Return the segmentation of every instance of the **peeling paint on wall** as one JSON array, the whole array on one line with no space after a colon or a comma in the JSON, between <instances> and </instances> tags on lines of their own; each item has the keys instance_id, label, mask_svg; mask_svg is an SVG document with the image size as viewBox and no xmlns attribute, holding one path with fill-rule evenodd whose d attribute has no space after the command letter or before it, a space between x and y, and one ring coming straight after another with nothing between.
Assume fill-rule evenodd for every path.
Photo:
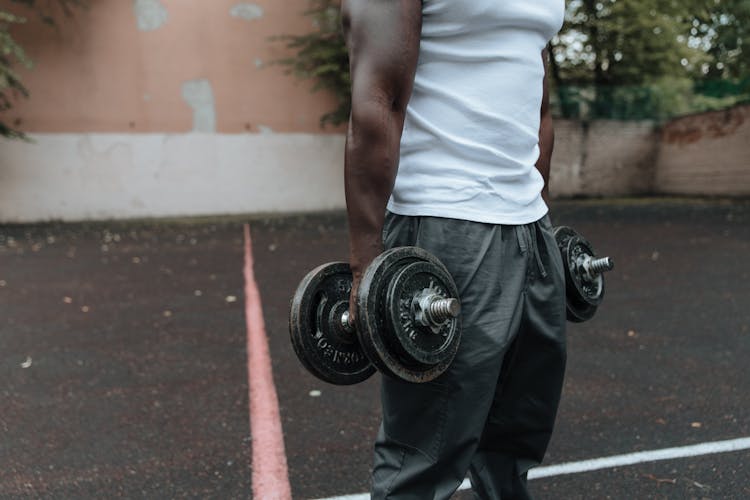
<instances>
[{"instance_id":1,"label":"peeling paint on wall","mask_svg":"<svg viewBox=\"0 0 750 500\"><path fill-rule=\"evenodd\" d=\"M262 68L264 64L264 61L260 58L256 58L254 61L256 68Z\"/></svg>"},{"instance_id":2,"label":"peeling paint on wall","mask_svg":"<svg viewBox=\"0 0 750 500\"><path fill-rule=\"evenodd\" d=\"M275 133L271 127L263 125L258 125L258 130L260 134L267 135L273 134Z\"/></svg>"},{"instance_id":3,"label":"peeling paint on wall","mask_svg":"<svg viewBox=\"0 0 750 500\"><path fill-rule=\"evenodd\" d=\"M151 31L159 29L167 22L168 16L168 11L160 0L134 0L134 10L137 22L138 29L142 31Z\"/></svg>"},{"instance_id":4,"label":"peeling paint on wall","mask_svg":"<svg viewBox=\"0 0 750 500\"><path fill-rule=\"evenodd\" d=\"M214 98L212 88L210 82L205 79L197 79L184 82L182 86L182 97L193 110L193 126L192 130L195 132L216 132L216 118Z\"/></svg>"},{"instance_id":5,"label":"peeling paint on wall","mask_svg":"<svg viewBox=\"0 0 750 500\"><path fill-rule=\"evenodd\" d=\"M260 5L245 2L241 2L233 6L230 10L230 15L233 17L239 18L247 20L252 20L257 19L263 17L264 13L263 9Z\"/></svg>"}]
</instances>

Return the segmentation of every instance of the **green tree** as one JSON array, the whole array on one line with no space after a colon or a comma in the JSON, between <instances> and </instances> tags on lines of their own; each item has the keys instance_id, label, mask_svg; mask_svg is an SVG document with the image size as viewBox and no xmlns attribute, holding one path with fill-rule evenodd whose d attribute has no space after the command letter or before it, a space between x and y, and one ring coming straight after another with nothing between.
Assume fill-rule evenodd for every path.
<instances>
[{"instance_id":1,"label":"green tree","mask_svg":"<svg viewBox=\"0 0 750 500\"><path fill-rule=\"evenodd\" d=\"M561 112L567 116L585 115L599 117L639 118L649 116L659 118L732 103L726 100L711 101L700 96L699 83L719 79L723 81L744 70L738 62L750 54L750 47L742 52L743 36L747 36L750 8L749 0L572 0L568 5L565 25L553 42L551 63ZM710 70L725 69L720 75Z\"/></svg>"},{"instance_id":2,"label":"green tree","mask_svg":"<svg viewBox=\"0 0 750 500\"><path fill-rule=\"evenodd\" d=\"M28 68L32 68L32 62L22 47L12 35L12 29L14 25L23 24L27 22L26 18L11 11L11 7L3 6L0 10L0 113L7 111L11 108L15 99L28 97L29 93L16 69L20 66ZM53 25L58 12L66 16L71 16L75 8L87 5L85 0L9 0L14 4L33 8L45 24ZM0 119L0 136L15 138L25 138L24 134L4 121Z\"/></svg>"},{"instance_id":3,"label":"green tree","mask_svg":"<svg viewBox=\"0 0 750 500\"><path fill-rule=\"evenodd\" d=\"M709 47L707 51L711 58L710 64L703 68L706 79L741 79L750 77L750 0L714 0L704 2L708 4L693 18L690 34L693 40L708 41Z\"/></svg>"},{"instance_id":4,"label":"green tree","mask_svg":"<svg viewBox=\"0 0 750 500\"><path fill-rule=\"evenodd\" d=\"M697 15L693 21L690 33L692 41L707 42L710 60L700 68L704 76L696 83L696 91L708 98L727 100L734 96L740 96L750 100L750 0L715 0L711 3L711 8L706 8Z\"/></svg>"}]
</instances>

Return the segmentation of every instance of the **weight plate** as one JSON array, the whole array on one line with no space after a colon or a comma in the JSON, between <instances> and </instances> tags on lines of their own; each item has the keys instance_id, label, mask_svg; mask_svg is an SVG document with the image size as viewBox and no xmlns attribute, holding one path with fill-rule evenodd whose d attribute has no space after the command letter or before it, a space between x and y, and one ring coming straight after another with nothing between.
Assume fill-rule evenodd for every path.
<instances>
[{"instance_id":1,"label":"weight plate","mask_svg":"<svg viewBox=\"0 0 750 500\"><path fill-rule=\"evenodd\" d=\"M357 334L364 353L377 368L385 375L411 382L426 382L434 379L446 370L453 358L454 352L436 365L423 364L404 356L403 346L399 344L388 320L389 315L387 295L389 286L398 272L414 262L429 262L439 267L446 275L450 275L439 260L424 250L416 247L401 247L388 250L376 258L364 272L357 297L358 311L356 320L357 324ZM450 349L457 350L459 339L455 339L455 345Z\"/></svg>"},{"instance_id":2,"label":"weight plate","mask_svg":"<svg viewBox=\"0 0 750 500\"><path fill-rule=\"evenodd\" d=\"M452 279L446 271L430 262L419 261L409 264L401 269L389 285L387 295L387 306L390 330L395 337L396 345L400 347L403 355L407 358L421 364L434 365L454 356L460 336L458 330L459 319L454 318L433 329L415 320L416 306L416 298L422 294L433 294L442 298L456 298L458 294Z\"/></svg>"},{"instance_id":3,"label":"weight plate","mask_svg":"<svg viewBox=\"0 0 750 500\"><path fill-rule=\"evenodd\" d=\"M566 226L560 226L555 228L553 233L555 238L562 258L565 276L566 288L566 297L569 295L574 295L579 293L571 274L572 273L571 264L568 254L568 242L579 235L571 228Z\"/></svg>"},{"instance_id":4,"label":"weight plate","mask_svg":"<svg viewBox=\"0 0 750 500\"><path fill-rule=\"evenodd\" d=\"M591 280L582 268L581 262L586 258L594 259L594 252L591 246L586 240L579 236L574 236L568 240L566 251L564 255L567 259L566 264L566 270L576 293L578 299L583 301L593 306L598 306L601 302L603 298L604 288L604 279L602 274L597 274Z\"/></svg>"},{"instance_id":5,"label":"weight plate","mask_svg":"<svg viewBox=\"0 0 750 500\"><path fill-rule=\"evenodd\" d=\"M561 252L563 251L567 244L567 240L571 237L578 235L573 229L567 226L558 226L553 229L553 234Z\"/></svg>"},{"instance_id":6,"label":"weight plate","mask_svg":"<svg viewBox=\"0 0 750 500\"><path fill-rule=\"evenodd\" d=\"M595 315L598 306L591 305L584 302L577 302L568 298L566 301L566 317L569 321L577 323L583 322L589 320Z\"/></svg>"},{"instance_id":7,"label":"weight plate","mask_svg":"<svg viewBox=\"0 0 750 500\"><path fill-rule=\"evenodd\" d=\"M600 273L593 281L584 276L578 265L578 259L585 255L595 256L593 249L589 243L570 227L564 226L559 226L554 229L554 235L562 257L566 284L566 318L572 322L583 322L592 318L603 298L604 292L604 278Z\"/></svg>"},{"instance_id":8,"label":"weight plate","mask_svg":"<svg viewBox=\"0 0 750 500\"><path fill-rule=\"evenodd\" d=\"M348 308L348 302L352 284L352 275L348 264L341 262L334 262L319 266L306 275L300 283L292 299L289 324L291 341L297 356L310 373L328 383L339 385L350 385L364 381L374 373L375 369L363 352L354 333L347 332L341 323L341 316Z\"/></svg>"}]
</instances>

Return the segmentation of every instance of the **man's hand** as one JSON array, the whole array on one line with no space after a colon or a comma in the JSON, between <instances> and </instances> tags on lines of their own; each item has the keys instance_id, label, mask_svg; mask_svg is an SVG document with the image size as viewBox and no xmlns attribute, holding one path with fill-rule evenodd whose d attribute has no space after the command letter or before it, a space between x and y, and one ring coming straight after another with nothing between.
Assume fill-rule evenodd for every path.
<instances>
[{"instance_id":1,"label":"man's hand","mask_svg":"<svg viewBox=\"0 0 750 500\"><path fill-rule=\"evenodd\" d=\"M357 276L359 277L354 278L352 289L349 301L349 324L352 326L356 325L355 320L358 311L356 298L358 292L361 281L361 276Z\"/></svg>"},{"instance_id":2,"label":"man's hand","mask_svg":"<svg viewBox=\"0 0 750 500\"><path fill-rule=\"evenodd\" d=\"M350 303L350 317L352 322L356 316L355 296L364 270L383 249L381 237L386 207L397 173L400 143L407 105L411 95L418 57L421 31L421 0L343 0L342 5L343 29L349 52L352 83L352 107L347 138L345 161L345 181L350 243L350 264L354 278Z\"/></svg>"},{"instance_id":3,"label":"man's hand","mask_svg":"<svg viewBox=\"0 0 750 500\"><path fill-rule=\"evenodd\" d=\"M356 298L363 274L367 267L383 250L382 242L379 240L371 246L371 252L364 254L352 255L350 258L352 263L355 257L360 259L359 263L355 265L349 264L352 269L353 280L349 303L349 321L353 326L357 312L357 305Z\"/></svg>"}]
</instances>

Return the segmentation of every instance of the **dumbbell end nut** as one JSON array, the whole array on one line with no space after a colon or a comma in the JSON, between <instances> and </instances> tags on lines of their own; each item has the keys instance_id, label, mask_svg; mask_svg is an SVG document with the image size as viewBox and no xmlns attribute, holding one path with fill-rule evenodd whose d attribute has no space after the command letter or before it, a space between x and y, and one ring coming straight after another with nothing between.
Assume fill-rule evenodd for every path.
<instances>
[{"instance_id":1,"label":"dumbbell end nut","mask_svg":"<svg viewBox=\"0 0 750 500\"><path fill-rule=\"evenodd\" d=\"M582 278L588 281L597 281L604 272L612 270L614 267L614 262L610 257L596 258L588 254L581 254L578 258L575 264L576 272L579 273Z\"/></svg>"},{"instance_id":2,"label":"dumbbell end nut","mask_svg":"<svg viewBox=\"0 0 750 500\"><path fill-rule=\"evenodd\" d=\"M421 294L416 296L413 303L413 318L417 323L429 328L436 334L440 332L442 325L449 320L458 317L460 313L460 303L458 299L452 298L444 298L439 295L433 293L428 289Z\"/></svg>"},{"instance_id":3,"label":"dumbbell end nut","mask_svg":"<svg viewBox=\"0 0 750 500\"><path fill-rule=\"evenodd\" d=\"M458 317L460 313L460 302L454 298L449 298L445 299L441 299L435 300L429 304L430 313L430 317L439 324L449 319Z\"/></svg>"},{"instance_id":4,"label":"dumbbell end nut","mask_svg":"<svg viewBox=\"0 0 750 500\"><path fill-rule=\"evenodd\" d=\"M589 264L589 269L592 274L600 274L607 271L611 271L614 267L614 261L609 257L605 257L593 259Z\"/></svg>"}]
</instances>

